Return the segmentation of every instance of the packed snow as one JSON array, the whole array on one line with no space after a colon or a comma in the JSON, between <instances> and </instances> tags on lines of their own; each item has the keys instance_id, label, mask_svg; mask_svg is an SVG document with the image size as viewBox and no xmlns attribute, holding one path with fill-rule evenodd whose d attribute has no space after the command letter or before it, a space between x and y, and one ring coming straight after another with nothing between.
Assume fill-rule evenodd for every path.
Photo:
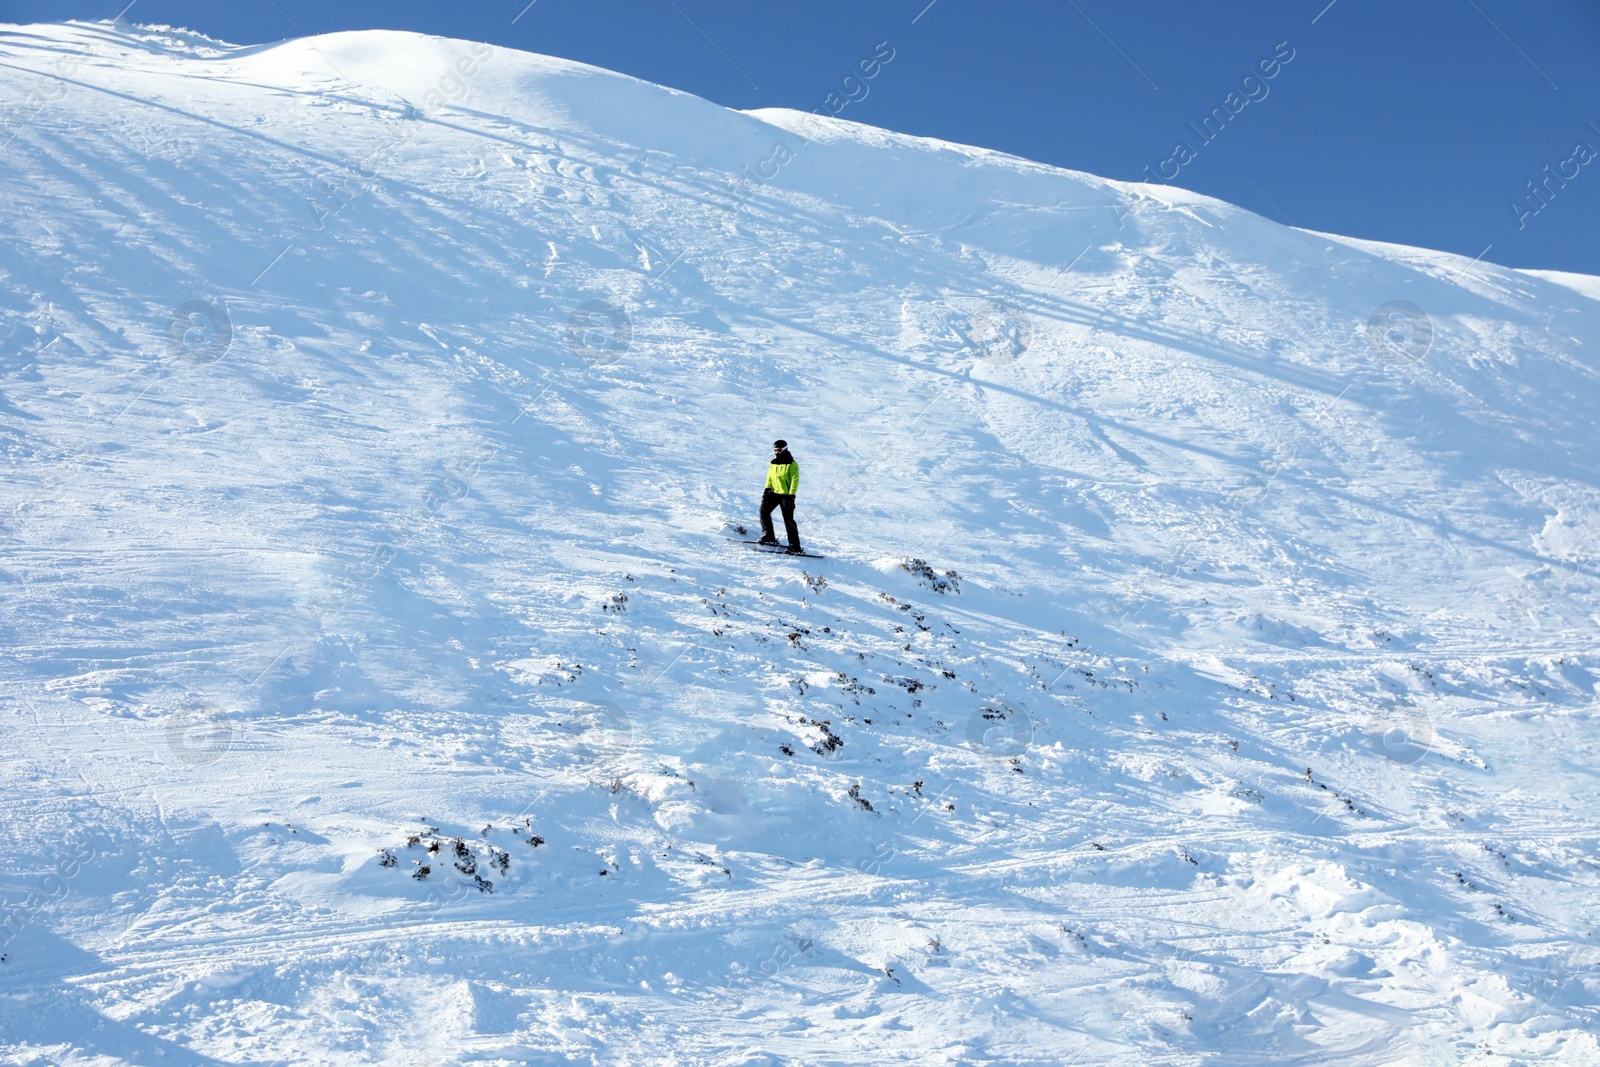
<instances>
[{"instance_id":1,"label":"packed snow","mask_svg":"<svg viewBox=\"0 0 1600 1067\"><path fill-rule=\"evenodd\" d=\"M173 29L70 23L0 32L0 166L6 179L0 266L4 857L0 862L0 1056L17 1064L1453 1064L1600 1063L1600 818L1597 801L1600 282L1306 231L1176 188L1124 183L801 112L735 110L582 64L417 34L363 31L243 49ZM748 548L772 439L798 457L804 560Z\"/></svg>"}]
</instances>

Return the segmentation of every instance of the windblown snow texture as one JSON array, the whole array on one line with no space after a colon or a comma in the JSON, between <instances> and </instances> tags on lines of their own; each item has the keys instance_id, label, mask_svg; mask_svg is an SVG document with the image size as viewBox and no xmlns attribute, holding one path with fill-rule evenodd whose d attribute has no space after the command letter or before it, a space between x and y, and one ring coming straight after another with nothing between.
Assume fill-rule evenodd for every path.
<instances>
[{"instance_id":1,"label":"windblown snow texture","mask_svg":"<svg viewBox=\"0 0 1600 1067\"><path fill-rule=\"evenodd\" d=\"M0 245L3 819L0 1048L15 1063L861 1063L1324 1064L1599 1062L1596 557L1600 283L1301 231L1216 201L784 110L744 114L599 69L465 42L373 31L240 49L179 31L76 24L0 34L5 240ZM806 462L799 517L821 561L774 558L735 542L758 505L767 443L779 436Z\"/></svg>"}]
</instances>

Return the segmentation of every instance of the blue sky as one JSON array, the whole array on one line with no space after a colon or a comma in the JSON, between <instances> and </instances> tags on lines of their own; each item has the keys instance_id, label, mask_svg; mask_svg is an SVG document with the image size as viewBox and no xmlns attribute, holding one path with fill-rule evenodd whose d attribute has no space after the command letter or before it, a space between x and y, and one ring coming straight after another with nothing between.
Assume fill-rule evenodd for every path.
<instances>
[{"instance_id":1,"label":"blue sky","mask_svg":"<svg viewBox=\"0 0 1600 1067\"><path fill-rule=\"evenodd\" d=\"M573 58L683 89L733 107L836 108L855 83L841 84L854 65L887 40L895 56L840 113L845 117L903 131L992 147L1042 161L1120 179L1161 178L1303 227L1448 250L1509 265L1600 273L1600 4L1587 0L1215 0L1199 4L1169 0L814 0L785 4L730 0L477 0L461 3L343 0L136 0L125 16L132 21L177 24L241 44L364 26L414 29ZM0 0L0 19L15 22L111 17L127 0Z\"/></svg>"}]
</instances>

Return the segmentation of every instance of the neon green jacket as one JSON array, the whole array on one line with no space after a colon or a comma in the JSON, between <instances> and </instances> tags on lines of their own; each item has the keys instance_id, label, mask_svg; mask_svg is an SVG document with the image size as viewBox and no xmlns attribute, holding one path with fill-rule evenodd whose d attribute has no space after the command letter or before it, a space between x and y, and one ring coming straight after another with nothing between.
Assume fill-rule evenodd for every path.
<instances>
[{"instance_id":1,"label":"neon green jacket","mask_svg":"<svg viewBox=\"0 0 1600 1067\"><path fill-rule=\"evenodd\" d=\"M766 488L782 495L796 495L799 483L799 464L792 461L787 463L771 462L769 466Z\"/></svg>"}]
</instances>

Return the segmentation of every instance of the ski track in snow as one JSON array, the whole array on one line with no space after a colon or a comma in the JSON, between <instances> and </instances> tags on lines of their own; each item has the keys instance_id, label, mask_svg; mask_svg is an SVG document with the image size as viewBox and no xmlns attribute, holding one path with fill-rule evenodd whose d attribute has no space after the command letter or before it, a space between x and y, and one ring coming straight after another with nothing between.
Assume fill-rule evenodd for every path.
<instances>
[{"instance_id":1,"label":"ski track in snow","mask_svg":"<svg viewBox=\"0 0 1600 1067\"><path fill-rule=\"evenodd\" d=\"M789 111L743 113L576 63L415 35L373 31L239 49L179 31L75 24L0 31L7 198L0 272L5 774L0 1046L11 1063L1600 1064L1600 820L1596 819L1598 282L1290 229L1220 202ZM775 558L736 543L778 435L801 460L800 522L822 561ZM1426 313L1383 334L1368 318L1397 299ZM190 300L225 308L226 334L200 320L171 321ZM790 157L771 181L738 182L781 143Z\"/></svg>"}]
</instances>

